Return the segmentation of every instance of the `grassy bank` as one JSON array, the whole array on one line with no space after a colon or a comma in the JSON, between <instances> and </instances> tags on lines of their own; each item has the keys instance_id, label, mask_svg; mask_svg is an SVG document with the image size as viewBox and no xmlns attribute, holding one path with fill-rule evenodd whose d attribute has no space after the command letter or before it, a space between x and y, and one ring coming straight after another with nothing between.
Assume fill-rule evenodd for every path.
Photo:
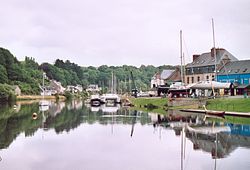
<instances>
[{"instance_id":1,"label":"grassy bank","mask_svg":"<svg viewBox=\"0 0 250 170\"><path fill-rule=\"evenodd\" d=\"M250 112L250 98L238 98L230 99L226 98L222 98L220 99L212 99L208 100L207 105L207 109L212 110L230 111L241 112ZM165 98L130 98L131 102L134 104L136 109L144 111L151 111L159 113L166 113L167 105L166 107L167 101L167 99ZM177 109L190 108L190 106L181 106L172 108L173 109ZM157 106L154 108L147 108L148 105Z\"/></svg>"},{"instance_id":2,"label":"grassy bank","mask_svg":"<svg viewBox=\"0 0 250 170\"><path fill-rule=\"evenodd\" d=\"M165 98L131 98L130 100L133 104L135 109L148 112L152 112L165 114L166 112L167 106L167 99Z\"/></svg>"},{"instance_id":3,"label":"grassy bank","mask_svg":"<svg viewBox=\"0 0 250 170\"><path fill-rule=\"evenodd\" d=\"M230 99L225 98L221 99L214 99L208 100L207 105L207 109L212 110L232 111L239 112L250 112L250 98L244 98Z\"/></svg>"}]
</instances>

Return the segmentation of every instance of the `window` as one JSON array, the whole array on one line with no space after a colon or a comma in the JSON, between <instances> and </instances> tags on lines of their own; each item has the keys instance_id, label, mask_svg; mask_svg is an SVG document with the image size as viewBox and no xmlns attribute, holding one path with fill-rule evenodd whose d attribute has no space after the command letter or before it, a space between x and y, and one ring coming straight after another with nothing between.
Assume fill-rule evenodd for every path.
<instances>
[{"instance_id":1,"label":"window","mask_svg":"<svg viewBox=\"0 0 250 170\"><path fill-rule=\"evenodd\" d=\"M247 71L247 68L246 68L242 71L245 72Z\"/></svg>"},{"instance_id":2,"label":"window","mask_svg":"<svg viewBox=\"0 0 250 170\"><path fill-rule=\"evenodd\" d=\"M212 81L215 81L215 77L216 76L212 75Z\"/></svg>"},{"instance_id":3,"label":"window","mask_svg":"<svg viewBox=\"0 0 250 170\"><path fill-rule=\"evenodd\" d=\"M235 73L238 73L240 70L241 69L237 69L236 68Z\"/></svg>"},{"instance_id":4,"label":"window","mask_svg":"<svg viewBox=\"0 0 250 170\"><path fill-rule=\"evenodd\" d=\"M190 78L192 79L192 83L194 83L194 77Z\"/></svg>"},{"instance_id":5,"label":"window","mask_svg":"<svg viewBox=\"0 0 250 170\"><path fill-rule=\"evenodd\" d=\"M189 84L189 77L187 77L187 84Z\"/></svg>"},{"instance_id":6,"label":"window","mask_svg":"<svg viewBox=\"0 0 250 170\"><path fill-rule=\"evenodd\" d=\"M206 76L207 81L209 81L209 76Z\"/></svg>"},{"instance_id":7,"label":"window","mask_svg":"<svg viewBox=\"0 0 250 170\"><path fill-rule=\"evenodd\" d=\"M198 75L197 79L198 83L200 81L200 77Z\"/></svg>"}]
</instances>

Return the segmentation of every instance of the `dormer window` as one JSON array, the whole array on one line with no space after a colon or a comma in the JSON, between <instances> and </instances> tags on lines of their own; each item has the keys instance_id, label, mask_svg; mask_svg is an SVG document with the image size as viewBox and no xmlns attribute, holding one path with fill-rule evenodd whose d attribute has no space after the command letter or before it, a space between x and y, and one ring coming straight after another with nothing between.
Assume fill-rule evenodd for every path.
<instances>
[{"instance_id":1,"label":"dormer window","mask_svg":"<svg viewBox=\"0 0 250 170\"><path fill-rule=\"evenodd\" d=\"M236 73L238 73L240 69L236 69L235 72Z\"/></svg>"}]
</instances>

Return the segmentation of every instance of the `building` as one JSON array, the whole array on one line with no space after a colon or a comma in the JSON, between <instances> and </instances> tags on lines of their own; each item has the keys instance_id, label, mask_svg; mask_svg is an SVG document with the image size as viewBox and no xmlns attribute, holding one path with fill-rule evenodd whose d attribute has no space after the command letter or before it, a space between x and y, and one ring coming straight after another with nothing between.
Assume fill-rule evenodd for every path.
<instances>
[{"instance_id":1,"label":"building","mask_svg":"<svg viewBox=\"0 0 250 170\"><path fill-rule=\"evenodd\" d=\"M193 55L193 62L186 65L185 72L185 83L188 84L196 83L202 81L212 81L216 80L215 75L215 62L216 64L216 70L220 70L223 66L230 62L234 61L238 61L239 60L226 50L221 48L216 48L216 58L215 57L214 52L214 48L212 48L210 52L204 53L200 55ZM216 59L216 63L215 60L215 58Z\"/></svg>"},{"instance_id":2,"label":"building","mask_svg":"<svg viewBox=\"0 0 250 170\"><path fill-rule=\"evenodd\" d=\"M181 77L180 70L181 69L177 68L174 70L163 70L160 74L159 72L154 75L151 80L151 88L155 88L163 86L169 86L175 82L179 82L181 81Z\"/></svg>"},{"instance_id":3,"label":"building","mask_svg":"<svg viewBox=\"0 0 250 170\"><path fill-rule=\"evenodd\" d=\"M179 67L174 70L164 70L160 73L157 73L152 77L151 82L151 89L157 90L158 97L159 96L167 93L170 86L171 85L177 82L180 82L181 80L181 75Z\"/></svg>"},{"instance_id":4,"label":"building","mask_svg":"<svg viewBox=\"0 0 250 170\"><path fill-rule=\"evenodd\" d=\"M16 85L12 86L12 87L14 91L14 93L16 96L20 96L21 94L21 88L20 90L19 86Z\"/></svg>"},{"instance_id":5,"label":"building","mask_svg":"<svg viewBox=\"0 0 250 170\"><path fill-rule=\"evenodd\" d=\"M164 76L163 75L164 83L165 85L169 86L175 83L180 82L181 82L181 73L179 68L178 67L174 70L171 70L171 74L163 74Z\"/></svg>"},{"instance_id":6,"label":"building","mask_svg":"<svg viewBox=\"0 0 250 170\"><path fill-rule=\"evenodd\" d=\"M95 84L91 84L87 87L86 91L89 93L93 93L91 94L98 93L102 90L101 89L100 87L97 87L99 86Z\"/></svg>"},{"instance_id":7,"label":"building","mask_svg":"<svg viewBox=\"0 0 250 170\"><path fill-rule=\"evenodd\" d=\"M68 87L67 85L66 91L68 91L72 93L81 93L83 91L83 87L80 85L72 86L74 85L69 85Z\"/></svg>"},{"instance_id":8,"label":"building","mask_svg":"<svg viewBox=\"0 0 250 170\"><path fill-rule=\"evenodd\" d=\"M239 61L236 61L230 62L224 65L219 71L217 75L217 80L220 82L224 82L233 83L236 87L236 94L241 95L245 94L246 92L249 96L250 94L250 60L243 60Z\"/></svg>"},{"instance_id":9,"label":"building","mask_svg":"<svg viewBox=\"0 0 250 170\"><path fill-rule=\"evenodd\" d=\"M50 80L50 84L48 89L52 90L51 91L51 94L57 94L55 93L59 94L63 94L65 90L65 89L61 84L61 83L54 80Z\"/></svg>"},{"instance_id":10,"label":"building","mask_svg":"<svg viewBox=\"0 0 250 170\"><path fill-rule=\"evenodd\" d=\"M151 79L151 88L156 88L160 86L164 85L164 80L162 78L160 73L158 71Z\"/></svg>"}]
</instances>

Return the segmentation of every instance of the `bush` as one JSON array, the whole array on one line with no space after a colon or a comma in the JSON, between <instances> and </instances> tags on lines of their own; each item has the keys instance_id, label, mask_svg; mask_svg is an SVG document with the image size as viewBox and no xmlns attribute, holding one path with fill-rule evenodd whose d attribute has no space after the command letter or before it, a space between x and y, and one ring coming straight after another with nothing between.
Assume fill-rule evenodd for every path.
<instances>
[{"instance_id":1,"label":"bush","mask_svg":"<svg viewBox=\"0 0 250 170\"><path fill-rule=\"evenodd\" d=\"M73 94L68 91L67 90L64 94L64 96L65 96L67 100L69 100L73 98Z\"/></svg>"}]
</instances>

